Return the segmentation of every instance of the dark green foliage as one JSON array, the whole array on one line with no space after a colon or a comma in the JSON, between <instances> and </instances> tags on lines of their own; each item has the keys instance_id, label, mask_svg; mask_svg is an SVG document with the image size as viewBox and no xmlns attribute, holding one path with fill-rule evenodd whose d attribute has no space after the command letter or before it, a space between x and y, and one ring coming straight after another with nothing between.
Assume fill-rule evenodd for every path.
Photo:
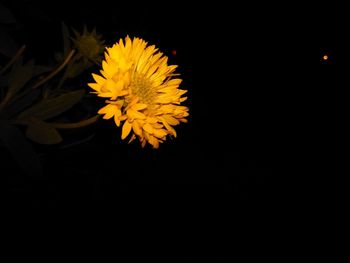
<instances>
[{"instance_id":1,"label":"dark green foliage","mask_svg":"<svg viewBox=\"0 0 350 263\"><path fill-rule=\"evenodd\" d=\"M47 60L47 64L43 63L41 58L33 57L33 53L27 52L26 42L18 44L11 34L17 24L16 18L8 8L0 4L0 146L7 148L9 153L26 174L42 174L42 169L38 155L36 151L38 144L42 149L51 145L64 145L64 137L59 130L64 129L74 130L92 124L99 119L95 112L86 112L87 107L82 107L83 113L71 115L73 107L76 111L79 105L83 105L86 97L88 80L83 78L77 78L89 68L99 61L86 58L75 49L73 31L62 22L61 27L62 38L57 35L57 39L62 41L62 50L53 52L52 57ZM78 136L72 136L78 142L82 140ZM87 34L86 29L82 34ZM80 120L75 116L81 116ZM71 139L69 143L74 144ZM97 36L94 29L94 36Z\"/></svg>"}]
</instances>

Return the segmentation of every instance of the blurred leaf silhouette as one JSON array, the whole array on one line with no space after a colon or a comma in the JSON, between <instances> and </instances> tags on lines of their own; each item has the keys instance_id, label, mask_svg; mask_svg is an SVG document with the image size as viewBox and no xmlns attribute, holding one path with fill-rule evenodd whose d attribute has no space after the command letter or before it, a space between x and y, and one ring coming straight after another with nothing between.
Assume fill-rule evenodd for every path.
<instances>
[{"instance_id":1,"label":"blurred leaf silhouette","mask_svg":"<svg viewBox=\"0 0 350 263\"><path fill-rule=\"evenodd\" d=\"M20 47L7 31L7 25L16 23L16 18L8 8L0 4L0 141L14 159L27 174L42 174L40 160L35 149L35 144L47 145L63 144L65 138L61 134L60 129L68 129L72 130L93 124L98 121L98 116L93 112L85 112L78 114L79 119L72 117L70 111L78 105L83 104L87 96L84 88L86 81L78 76L95 64L100 64L104 47L101 37L94 28L90 33L85 25L81 34L73 29L69 29L62 21L61 25L62 33L62 51L52 55L56 60L56 64L49 63L45 65L37 64L35 58L27 57L25 43ZM84 141L79 137L76 141ZM87 138L92 138L91 133Z\"/></svg>"}]
</instances>

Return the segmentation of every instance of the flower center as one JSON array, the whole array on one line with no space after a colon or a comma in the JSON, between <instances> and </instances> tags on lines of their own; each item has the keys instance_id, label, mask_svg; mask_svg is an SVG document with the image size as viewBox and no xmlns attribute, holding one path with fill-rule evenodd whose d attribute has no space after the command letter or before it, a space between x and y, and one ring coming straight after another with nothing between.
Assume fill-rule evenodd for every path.
<instances>
[{"instance_id":1,"label":"flower center","mask_svg":"<svg viewBox=\"0 0 350 263\"><path fill-rule=\"evenodd\" d=\"M132 91L140 98L140 103L145 103L149 105L153 103L156 93L153 88L152 83L151 81L142 74L135 72L132 79L131 86Z\"/></svg>"}]
</instances>

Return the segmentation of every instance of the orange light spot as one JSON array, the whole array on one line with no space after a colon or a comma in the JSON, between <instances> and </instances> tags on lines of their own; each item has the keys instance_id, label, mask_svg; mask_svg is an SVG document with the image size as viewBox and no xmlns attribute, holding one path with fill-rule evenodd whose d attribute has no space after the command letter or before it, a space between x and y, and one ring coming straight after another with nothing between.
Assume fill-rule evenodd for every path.
<instances>
[{"instance_id":1,"label":"orange light spot","mask_svg":"<svg viewBox=\"0 0 350 263\"><path fill-rule=\"evenodd\" d=\"M174 48L171 52L172 55L175 56L176 56L177 52Z\"/></svg>"},{"instance_id":2,"label":"orange light spot","mask_svg":"<svg viewBox=\"0 0 350 263\"><path fill-rule=\"evenodd\" d=\"M323 58L323 60L328 60L328 56L326 55L324 55Z\"/></svg>"}]
</instances>

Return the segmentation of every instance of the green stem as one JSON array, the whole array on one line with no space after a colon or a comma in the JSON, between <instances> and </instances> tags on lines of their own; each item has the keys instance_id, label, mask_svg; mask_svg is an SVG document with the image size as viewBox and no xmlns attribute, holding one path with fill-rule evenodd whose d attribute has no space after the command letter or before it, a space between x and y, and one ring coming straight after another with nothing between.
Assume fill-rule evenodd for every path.
<instances>
[{"instance_id":1,"label":"green stem","mask_svg":"<svg viewBox=\"0 0 350 263\"><path fill-rule=\"evenodd\" d=\"M0 71L0 75L1 75L6 72L7 69L19 58L24 51L26 47L24 44L16 53L12 58Z\"/></svg>"},{"instance_id":2,"label":"green stem","mask_svg":"<svg viewBox=\"0 0 350 263\"><path fill-rule=\"evenodd\" d=\"M80 54L76 54L69 62L63 75L61 79L60 80L59 84L57 85L56 90L59 90L67 78L69 70L75 61L78 59L79 55Z\"/></svg>"},{"instance_id":3,"label":"green stem","mask_svg":"<svg viewBox=\"0 0 350 263\"><path fill-rule=\"evenodd\" d=\"M51 126L58 129L71 129L78 128L82 127L87 126L95 122L99 119L100 115L96 115L90 118L79 122L73 123L50 123Z\"/></svg>"},{"instance_id":4,"label":"green stem","mask_svg":"<svg viewBox=\"0 0 350 263\"><path fill-rule=\"evenodd\" d=\"M35 84L32 88L32 89L36 89L37 88L49 80L57 74L65 67L72 57L74 55L75 51L76 50L72 50L68 55L64 61L57 69L52 72L47 76Z\"/></svg>"}]
</instances>

